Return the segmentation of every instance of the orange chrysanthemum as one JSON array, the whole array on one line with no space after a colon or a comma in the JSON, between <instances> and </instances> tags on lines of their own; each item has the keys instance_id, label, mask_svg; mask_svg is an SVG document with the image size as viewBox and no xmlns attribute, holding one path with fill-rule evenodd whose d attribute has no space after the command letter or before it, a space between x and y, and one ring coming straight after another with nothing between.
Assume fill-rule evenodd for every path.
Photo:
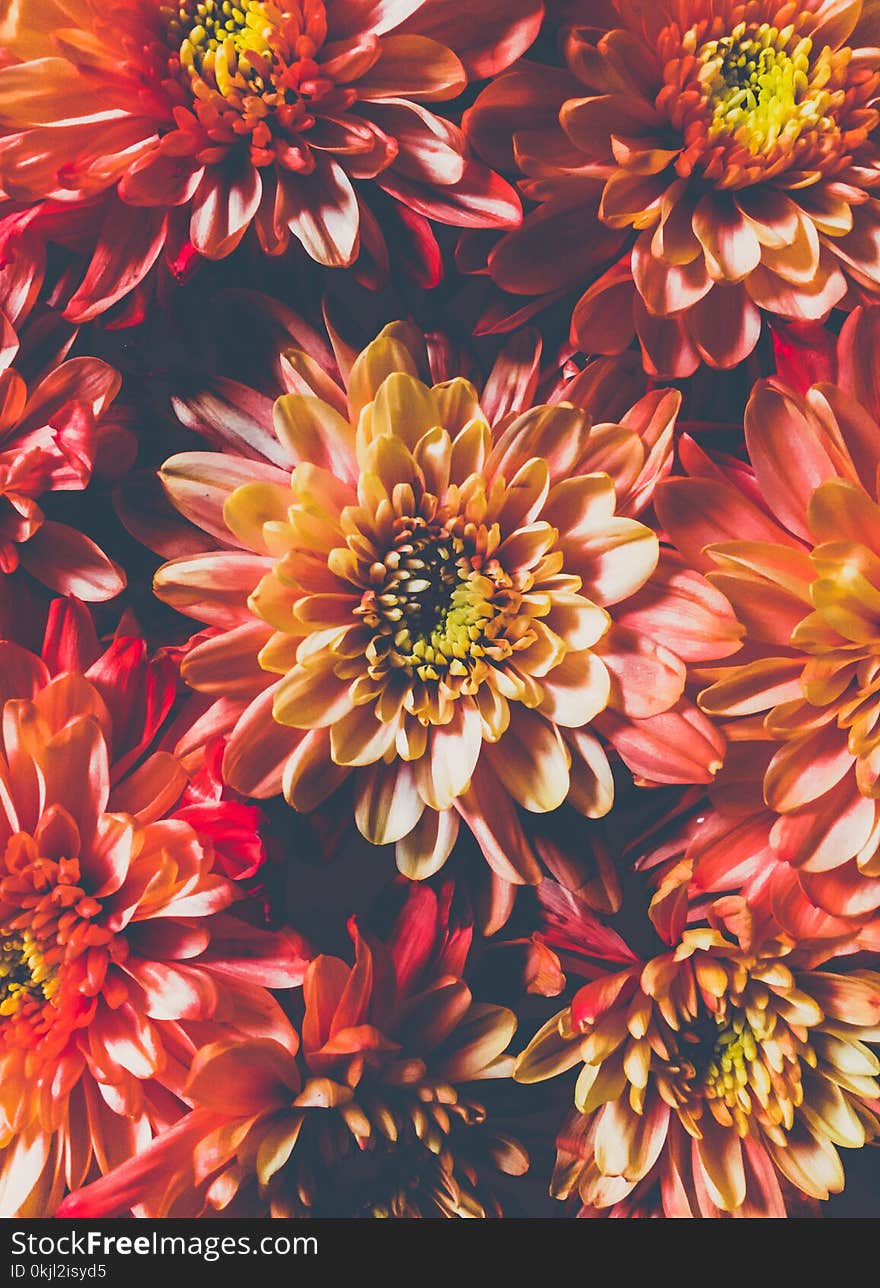
<instances>
[{"instance_id":1,"label":"orange chrysanthemum","mask_svg":"<svg viewBox=\"0 0 880 1288\"><path fill-rule=\"evenodd\" d=\"M91 601L114 598L125 586L124 572L89 538L79 530L46 517L39 503L46 493L83 490L89 482L103 446L129 459L134 445L129 430L115 418L112 406L121 384L119 373L95 357L75 357L44 370L30 392L22 376L10 365L19 349L19 339L0 313L0 567L0 574L10 574L21 566L51 589Z\"/></svg>"},{"instance_id":2,"label":"orange chrysanthemum","mask_svg":"<svg viewBox=\"0 0 880 1288\"><path fill-rule=\"evenodd\" d=\"M589 353L618 353L638 335L647 369L669 376L687 376L703 361L717 367L734 367L758 342L762 313L815 320L866 292L876 297L880 283L875 247L880 227L877 91L880 86L880 52L874 46L873 4L824 0L661 0L653 5L615 0L616 14L598 0L581 0L564 37L567 72L524 63L485 89L470 113L468 131L476 149L502 167L515 159L524 175L522 193L539 204L518 230L504 237L488 258L493 280L514 293L556 292L614 260L573 309L572 342ZM599 234L584 235L595 220Z\"/></svg>"},{"instance_id":3,"label":"orange chrysanthemum","mask_svg":"<svg viewBox=\"0 0 880 1288\"><path fill-rule=\"evenodd\" d=\"M670 537L729 599L748 636L745 648L730 666L698 672L706 687L698 699L703 710L720 721L732 743L717 789L718 806L742 814L768 807L778 815L770 839L779 858L798 867L812 900L836 916L857 915L880 905L880 849L878 845L880 657L880 511L876 499L880 423L854 395L872 389L876 316L856 311L839 339L846 386L818 385L801 397L776 380L757 384L744 417L746 441L753 470L734 462L722 469L686 442L681 457L691 477L668 482L657 496L658 511Z\"/></svg>"},{"instance_id":4,"label":"orange chrysanthemum","mask_svg":"<svg viewBox=\"0 0 880 1288\"><path fill-rule=\"evenodd\" d=\"M839 974L827 953L804 953L788 939L768 937L741 899L728 898L709 911L710 924L683 930L658 956L640 961L617 936L597 924L573 896L560 890L550 901L565 949L580 948L591 961L590 979L564 1010L547 1022L519 1058L515 1075L522 1082L537 1082L581 1065L574 1093L577 1112L560 1134L552 1191L560 1199L576 1193L587 1206L601 1210L658 1196L665 1217L785 1216L792 1201L823 1200L844 1188L844 1173L837 1147L857 1149L880 1134L880 1062L867 1044L880 1043L880 974L858 970Z\"/></svg>"},{"instance_id":5,"label":"orange chrysanthemum","mask_svg":"<svg viewBox=\"0 0 880 1288\"><path fill-rule=\"evenodd\" d=\"M281 254L293 236L313 259L330 268L351 265L365 243L375 258L388 257L382 231L366 200L371 184L422 217L464 227L510 226L521 217L515 190L468 154L461 130L424 106L457 97L472 76L488 76L502 69L531 43L542 16L540 0L477 0L464 16L450 0L401 0L381 5L368 0L241 0L47 0L46 4L14 3L0 35L8 64L0 73L0 188L17 203L46 203L46 213L68 210L91 221L91 256L84 279L68 303L67 316L80 322L96 316L131 291L147 274L165 246L175 258L186 245L212 260L228 256L253 224L265 253Z\"/></svg>"},{"instance_id":6,"label":"orange chrysanthemum","mask_svg":"<svg viewBox=\"0 0 880 1288\"><path fill-rule=\"evenodd\" d=\"M876 952L880 944L880 926L872 883L857 875L851 885L860 888L861 897L841 898L841 883L835 885L837 914L828 911L813 895L812 873L782 860L773 843L774 814L765 808L746 813L717 809L695 789L692 799L680 798L670 812L638 839L636 868L650 874L656 889L651 916L667 942L684 926L683 918L700 919L702 904L733 893L743 896L755 912L805 952L818 944L823 951ZM821 882L817 890L818 900L824 899Z\"/></svg>"},{"instance_id":7,"label":"orange chrysanthemum","mask_svg":"<svg viewBox=\"0 0 880 1288\"><path fill-rule=\"evenodd\" d=\"M261 932L224 912L238 896L233 883L214 872L211 847L190 823L172 813L187 783L175 757L149 748L175 697L175 669L166 661L147 662L144 642L120 637L102 655L87 617L55 600L43 659L9 642L0 643L3 730L0 745L0 1211L5 1215L45 1216L66 1192L134 1153L185 1110L182 1082L197 1041L233 1033L286 1036L289 1025L265 988L297 984L306 965L295 935Z\"/></svg>"},{"instance_id":8,"label":"orange chrysanthemum","mask_svg":"<svg viewBox=\"0 0 880 1288\"><path fill-rule=\"evenodd\" d=\"M605 814L613 801L612 776L595 724L639 774L654 781L708 781L722 752L715 731L682 698L686 669L682 658L724 657L737 648L739 630L722 596L660 551L656 534L630 515L648 502L658 473L667 468L677 392L648 394L616 423L595 425L575 403L600 379L590 369L559 389L556 402L532 407L536 355L502 356L481 401L472 383L459 377L432 384L423 336L403 324L392 324L355 360L343 392L305 352L285 355L294 386L310 392L285 395L275 403L275 434L236 421L233 439L278 464L198 452L174 457L161 470L166 491L179 510L224 544L217 552L179 557L158 570L154 584L160 599L216 628L187 653L182 670L191 686L218 697L218 719L229 726L234 700L241 700L225 759L225 774L236 789L261 798L281 791L296 809L312 810L353 773L357 826L375 844L397 842L398 865L409 877L425 878L446 861L463 817L500 880L517 883L539 880L538 866L518 822L516 807L543 814L567 800L588 818Z\"/></svg>"},{"instance_id":9,"label":"orange chrysanthemum","mask_svg":"<svg viewBox=\"0 0 880 1288\"><path fill-rule=\"evenodd\" d=\"M206 1047L196 1055L187 1087L195 1110L145 1152L64 1203L60 1215L99 1215L135 1207L151 1216L191 1214L220 1209L227 1215L436 1217L478 1217L501 1214L493 1194L493 1176L522 1174L529 1164L521 1145L494 1129L484 1106L486 1080L510 1077L514 1058L503 1055L517 1027L512 1011L475 1001L463 976L471 939L471 929L449 925L450 889L439 898L429 887L413 887L387 943L363 937L352 920L355 963L324 955L313 960L305 976L302 1042L226 1042Z\"/></svg>"}]
</instances>

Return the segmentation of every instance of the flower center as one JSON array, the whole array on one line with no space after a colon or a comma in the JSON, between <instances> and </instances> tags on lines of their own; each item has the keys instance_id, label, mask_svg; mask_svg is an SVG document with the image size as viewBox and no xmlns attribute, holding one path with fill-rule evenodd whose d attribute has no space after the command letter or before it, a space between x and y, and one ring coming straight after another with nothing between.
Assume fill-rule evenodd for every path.
<instances>
[{"instance_id":1,"label":"flower center","mask_svg":"<svg viewBox=\"0 0 880 1288\"><path fill-rule=\"evenodd\" d=\"M234 4L229 0L180 0L179 7L161 9L170 45L176 48L183 72L193 81L201 80L227 97L232 87L247 88L254 93L261 93L266 86L261 73L265 71L265 56L270 53L269 38L275 27L268 5L259 0L239 0Z\"/></svg>"},{"instance_id":2,"label":"flower center","mask_svg":"<svg viewBox=\"0 0 880 1288\"><path fill-rule=\"evenodd\" d=\"M828 75L810 73L811 38L794 36L790 27L780 30L765 23L748 33L744 22L731 35L706 42L697 53L704 64L702 79L708 90L711 112L710 137L722 134L733 136L754 155L759 155L780 141L790 145L804 132L819 127L833 129L833 122L827 116L833 98L823 87Z\"/></svg>"},{"instance_id":3,"label":"flower center","mask_svg":"<svg viewBox=\"0 0 880 1288\"><path fill-rule=\"evenodd\" d=\"M497 530L471 524L463 531L456 530L460 525L433 522L420 517L398 519L394 545L370 570L373 587L365 591L356 612L375 633L367 652L372 674L398 668L426 682L455 677L473 682L461 691L474 692L488 659L509 655L510 645L499 636L519 605L521 597L493 554L500 540Z\"/></svg>"},{"instance_id":4,"label":"flower center","mask_svg":"<svg viewBox=\"0 0 880 1288\"><path fill-rule=\"evenodd\" d=\"M682 1033L683 1053L690 1046L686 1061L679 1066L676 1081L680 1100L699 1118L699 1104L704 1103L720 1124L734 1127L743 1138L752 1130L750 1119L757 1118L764 1130L784 1143L784 1132L792 1128L795 1108L803 1102L802 1065L816 1065L816 1056L808 1042L793 1031L777 1014L765 987L752 980L738 1005L723 1005L717 1014L707 1014Z\"/></svg>"},{"instance_id":5,"label":"flower center","mask_svg":"<svg viewBox=\"0 0 880 1288\"><path fill-rule=\"evenodd\" d=\"M227 62L249 70L248 53L265 54L269 48L268 37L274 25L262 0L239 0L234 4L229 0L181 0L179 8L162 10L169 36L179 45L181 62L185 66L194 66L200 73L207 57L221 51Z\"/></svg>"},{"instance_id":6,"label":"flower center","mask_svg":"<svg viewBox=\"0 0 880 1288\"><path fill-rule=\"evenodd\" d=\"M0 1031L4 1042L29 1044L57 1025L75 1024L90 1004L83 993L86 981L70 969L77 961L85 973L98 971L98 960L115 936L95 921L102 905L81 888L79 862L72 858L47 859L30 834L14 833L0 853L0 1015L6 1022Z\"/></svg>"},{"instance_id":7,"label":"flower center","mask_svg":"<svg viewBox=\"0 0 880 1288\"><path fill-rule=\"evenodd\" d=\"M718 1032L713 1045L712 1056L704 1075L704 1085L707 1096L724 1100L736 1095L737 1088L746 1086L749 1081L749 1066L758 1059L758 1044L750 1024L739 1017Z\"/></svg>"},{"instance_id":8,"label":"flower center","mask_svg":"<svg viewBox=\"0 0 880 1288\"><path fill-rule=\"evenodd\" d=\"M0 1016L6 1017L18 1013L26 998L33 998L39 1003L50 1000L58 988L57 976L30 932L5 934L0 941Z\"/></svg>"},{"instance_id":9,"label":"flower center","mask_svg":"<svg viewBox=\"0 0 880 1288\"><path fill-rule=\"evenodd\" d=\"M230 127L236 135L251 135L255 147L266 150L271 137L270 125L288 135L308 130L315 123L308 106L332 93L334 86L315 60L327 34L324 0L288 0L282 9L271 0L178 0L175 5L163 5L159 12L176 74L193 93L193 109L213 142L228 145ZM222 117L232 112L242 119L240 126L218 120L218 111ZM258 165L267 159L256 157Z\"/></svg>"}]
</instances>

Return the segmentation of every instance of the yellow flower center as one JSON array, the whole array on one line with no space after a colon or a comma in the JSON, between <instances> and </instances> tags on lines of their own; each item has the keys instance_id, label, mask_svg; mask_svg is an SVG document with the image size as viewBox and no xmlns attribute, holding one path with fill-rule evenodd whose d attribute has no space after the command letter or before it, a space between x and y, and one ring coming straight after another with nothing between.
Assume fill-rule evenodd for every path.
<instances>
[{"instance_id":1,"label":"yellow flower center","mask_svg":"<svg viewBox=\"0 0 880 1288\"><path fill-rule=\"evenodd\" d=\"M695 1058L697 1081L694 1089L698 1098L704 1098L717 1122L734 1127L742 1138L751 1133L750 1119L757 1114L765 1131L784 1143L784 1132L792 1128L795 1110L803 1101L802 1066L816 1067L816 1056L808 1042L790 1031L780 1020L761 988L753 983L748 990L754 997L744 1009L724 1006L715 1018L707 1017L707 1027L700 1034L691 1036L707 1054Z\"/></svg>"},{"instance_id":2,"label":"yellow flower center","mask_svg":"<svg viewBox=\"0 0 880 1288\"><path fill-rule=\"evenodd\" d=\"M712 1059L705 1073L706 1095L723 1099L735 1093L737 1088L747 1086L749 1079L749 1065L758 1058L758 1046L751 1026L740 1017L718 1033L714 1043Z\"/></svg>"},{"instance_id":3,"label":"yellow flower center","mask_svg":"<svg viewBox=\"0 0 880 1288\"><path fill-rule=\"evenodd\" d=\"M823 87L830 75L829 50L822 49L815 67L810 68L811 38L795 36L791 26L781 29L765 24L748 32L744 22L728 36L705 43L697 53L705 67L701 77L708 90L712 115L709 136L732 135L754 155L759 155L779 142L790 146L803 132L819 127L833 130L835 124L827 117L833 98Z\"/></svg>"},{"instance_id":4,"label":"yellow flower center","mask_svg":"<svg viewBox=\"0 0 880 1288\"><path fill-rule=\"evenodd\" d=\"M368 649L368 658L378 670L401 669L425 682L450 677L472 681L462 685L461 692L474 692L482 672L481 659L510 653L510 645L499 634L518 608L521 598L492 552L501 539L497 529L476 528L462 536L451 526L416 517L398 520L395 546L370 569L374 587L364 593L356 614L376 633Z\"/></svg>"},{"instance_id":5,"label":"yellow flower center","mask_svg":"<svg viewBox=\"0 0 880 1288\"><path fill-rule=\"evenodd\" d=\"M5 934L0 941L0 1016L7 1017L17 1013L24 999L28 997L46 1001L50 1000L58 988L58 980L51 966L46 962L40 949L30 932Z\"/></svg>"},{"instance_id":6,"label":"yellow flower center","mask_svg":"<svg viewBox=\"0 0 880 1288\"><path fill-rule=\"evenodd\" d=\"M272 14L274 5L258 0L181 0L178 6L163 6L160 10L170 41L179 48L179 56L182 66L201 77L207 70L222 92L224 83L238 72L249 79L258 71L249 58L249 54L265 55L269 50L269 37L277 25Z\"/></svg>"}]
</instances>

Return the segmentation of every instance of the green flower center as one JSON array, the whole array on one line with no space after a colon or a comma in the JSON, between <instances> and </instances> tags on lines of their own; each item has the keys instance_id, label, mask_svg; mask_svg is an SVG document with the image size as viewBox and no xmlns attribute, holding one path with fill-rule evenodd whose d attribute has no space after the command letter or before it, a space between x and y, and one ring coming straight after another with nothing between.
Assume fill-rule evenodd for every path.
<instances>
[{"instance_id":1,"label":"green flower center","mask_svg":"<svg viewBox=\"0 0 880 1288\"><path fill-rule=\"evenodd\" d=\"M697 53L705 65L701 78L707 89L711 113L710 137L725 134L733 137L757 156L779 143L790 145L804 132L819 127L833 129L833 122L827 118L832 96L822 88L831 69L824 49L815 67L810 66L811 38L794 36L791 26L781 30L765 24L748 32L743 22L728 36L705 43Z\"/></svg>"}]
</instances>

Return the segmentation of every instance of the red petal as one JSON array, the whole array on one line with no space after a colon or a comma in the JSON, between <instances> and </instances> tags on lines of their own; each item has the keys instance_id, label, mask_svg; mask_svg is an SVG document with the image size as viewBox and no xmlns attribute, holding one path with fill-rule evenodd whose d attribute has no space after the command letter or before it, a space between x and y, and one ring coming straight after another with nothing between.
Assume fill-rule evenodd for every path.
<instances>
[{"instance_id":1,"label":"red petal","mask_svg":"<svg viewBox=\"0 0 880 1288\"><path fill-rule=\"evenodd\" d=\"M167 231L167 217L162 209L130 208L115 199L102 224L95 249L83 280L65 309L64 316L71 322L80 323L91 321L121 299L143 280L155 263L165 243Z\"/></svg>"}]
</instances>

